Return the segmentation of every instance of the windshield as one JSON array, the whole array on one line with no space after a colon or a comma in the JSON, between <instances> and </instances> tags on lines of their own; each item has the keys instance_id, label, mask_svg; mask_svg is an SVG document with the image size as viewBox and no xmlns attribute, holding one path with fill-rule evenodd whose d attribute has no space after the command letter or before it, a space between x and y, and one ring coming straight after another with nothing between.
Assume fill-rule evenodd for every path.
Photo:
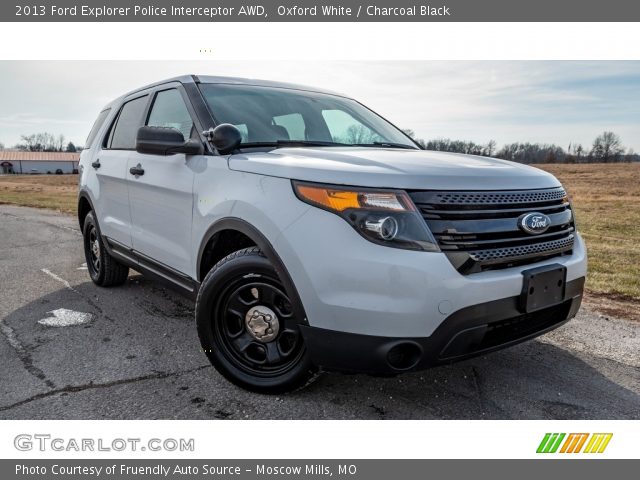
<instances>
[{"instance_id":1,"label":"windshield","mask_svg":"<svg viewBox=\"0 0 640 480\"><path fill-rule=\"evenodd\" d=\"M415 144L402 132L379 116L357 102L340 96L290 89L246 85L202 84L201 89L204 97L214 115L216 122L234 124L242 134L242 143L246 146L265 144L271 145L294 143L314 145L350 145L393 146L403 148L417 148Z\"/></svg>"}]
</instances>

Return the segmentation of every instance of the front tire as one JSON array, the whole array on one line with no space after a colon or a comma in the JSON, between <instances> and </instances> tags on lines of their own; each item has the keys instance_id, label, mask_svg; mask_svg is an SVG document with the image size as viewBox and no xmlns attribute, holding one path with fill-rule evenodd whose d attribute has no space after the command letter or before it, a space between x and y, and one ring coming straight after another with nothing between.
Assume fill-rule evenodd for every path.
<instances>
[{"instance_id":1,"label":"front tire","mask_svg":"<svg viewBox=\"0 0 640 480\"><path fill-rule=\"evenodd\" d=\"M306 385L315 377L317 370L310 361L298 325L303 321L293 312L301 310L294 308L273 266L257 247L251 247L231 254L216 264L206 276L200 288L196 303L196 322L202 347L214 367L232 383L251 391L272 394L295 390Z\"/></svg>"},{"instance_id":2,"label":"front tire","mask_svg":"<svg viewBox=\"0 0 640 480\"><path fill-rule=\"evenodd\" d=\"M104 246L98 225L95 218L93 211L90 211L85 217L83 229L84 245L84 249L87 267L91 278L94 283L99 286L105 287L122 285L127 280L129 271L128 267L120 263L108 253Z\"/></svg>"}]
</instances>

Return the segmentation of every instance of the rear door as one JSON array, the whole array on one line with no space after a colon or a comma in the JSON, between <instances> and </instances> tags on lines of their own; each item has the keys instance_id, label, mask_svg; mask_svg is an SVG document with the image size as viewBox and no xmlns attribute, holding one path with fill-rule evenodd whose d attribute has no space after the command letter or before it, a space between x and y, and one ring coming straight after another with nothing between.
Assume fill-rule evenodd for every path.
<instances>
[{"instance_id":1,"label":"rear door","mask_svg":"<svg viewBox=\"0 0 640 480\"><path fill-rule=\"evenodd\" d=\"M95 169L98 185L97 192L94 192L94 205L98 218L101 234L127 247L132 247L131 224L131 217L129 205L128 181L128 158L135 146L135 134L142 121L149 98L148 94L129 99L122 106L89 167Z\"/></svg>"},{"instance_id":2,"label":"rear door","mask_svg":"<svg viewBox=\"0 0 640 480\"><path fill-rule=\"evenodd\" d=\"M162 155L142 154L132 151L129 157L127 171L132 222L133 249L163 266L184 274L191 271L191 245L194 168L195 156L188 156L184 154ZM175 128L181 131L186 140L196 134L192 112L180 85L174 86L164 86L153 94L152 103L146 118L145 125Z\"/></svg>"}]
</instances>

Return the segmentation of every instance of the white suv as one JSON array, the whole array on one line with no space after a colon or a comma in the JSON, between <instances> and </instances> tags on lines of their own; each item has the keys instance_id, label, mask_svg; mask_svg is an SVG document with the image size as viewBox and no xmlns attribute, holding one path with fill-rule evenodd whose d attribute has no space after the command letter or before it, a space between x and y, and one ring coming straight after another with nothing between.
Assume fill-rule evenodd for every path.
<instances>
[{"instance_id":1,"label":"white suv","mask_svg":"<svg viewBox=\"0 0 640 480\"><path fill-rule=\"evenodd\" d=\"M321 369L390 375L463 359L520 342L551 330L574 316L580 306L586 271L585 245L576 231L571 205L558 179L541 170L496 159L423 150L400 130L353 99L314 88L245 79L185 76L146 86L113 101L100 113L80 158L79 218L90 277L99 286L123 285L131 268L158 279L196 299L196 320L202 348L215 367L232 382L250 390L273 393L304 386Z\"/></svg>"}]
</instances>

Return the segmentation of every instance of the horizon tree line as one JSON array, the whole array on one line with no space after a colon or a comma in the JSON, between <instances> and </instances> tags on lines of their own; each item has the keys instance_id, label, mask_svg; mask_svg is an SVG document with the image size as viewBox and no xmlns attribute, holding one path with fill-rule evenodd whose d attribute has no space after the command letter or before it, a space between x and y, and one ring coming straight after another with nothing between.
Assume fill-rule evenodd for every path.
<instances>
[{"instance_id":1,"label":"horizon tree line","mask_svg":"<svg viewBox=\"0 0 640 480\"><path fill-rule=\"evenodd\" d=\"M46 132L43 132L26 135L20 135L20 142L11 148L13 150L35 152L76 152L80 149L72 141L66 142L65 140L65 136L61 134L56 136L56 135ZM6 150L4 144L0 141L0 150Z\"/></svg>"},{"instance_id":2,"label":"horizon tree line","mask_svg":"<svg viewBox=\"0 0 640 480\"><path fill-rule=\"evenodd\" d=\"M498 149L495 140L491 140L485 144L481 144L471 141L456 140L447 138L438 138L425 141L416 137L413 130L408 129L403 131L426 150L468 154L492 157L528 164L545 163L611 163L640 161L640 155L636 154L631 148L625 149L620 136L610 131L606 131L596 137L590 148L585 149L580 143L570 143L566 150L556 144L549 144L525 142L518 142L506 144Z\"/></svg>"}]
</instances>

